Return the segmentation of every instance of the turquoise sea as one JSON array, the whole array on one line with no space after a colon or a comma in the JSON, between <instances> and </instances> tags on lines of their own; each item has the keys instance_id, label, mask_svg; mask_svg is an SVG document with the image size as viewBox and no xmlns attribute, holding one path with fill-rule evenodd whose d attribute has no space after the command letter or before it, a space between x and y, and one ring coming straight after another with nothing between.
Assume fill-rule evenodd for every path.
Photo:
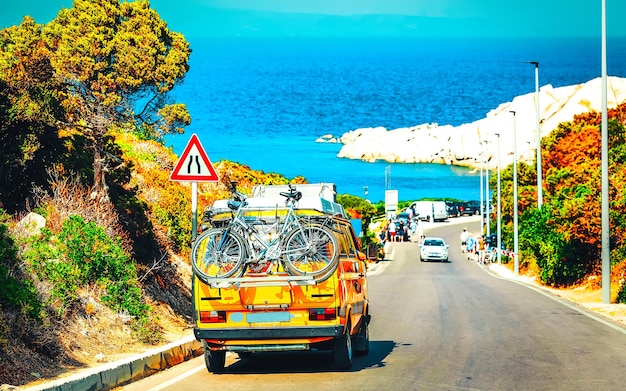
<instances>
[{"instance_id":1,"label":"turquoise sea","mask_svg":"<svg viewBox=\"0 0 626 391\"><path fill-rule=\"evenodd\" d=\"M375 39L285 38L191 39L192 53L189 71L183 84L175 90L176 100L187 104L193 121L184 134L167 137L166 142L180 155L193 132L198 135L212 162L226 159L246 164L253 169L279 173L291 178L300 174L312 182L331 182L337 184L337 192L364 196L366 186L369 200L383 200L385 189L397 189L400 200L412 200L427 197L452 197L464 200L479 199L479 174L464 168L433 164L392 164L385 162L369 163L335 157L341 145L316 143L316 138L327 133L338 135L357 128L382 126L391 129L427 123L458 125L479 120L501 103L510 101L516 96L535 91L534 67L524 61L539 61L539 83L556 87L586 82L601 75L601 43L599 39L447 39L385 38ZM608 40L608 75L626 77L626 39Z\"/></svg>"}]
</instances>

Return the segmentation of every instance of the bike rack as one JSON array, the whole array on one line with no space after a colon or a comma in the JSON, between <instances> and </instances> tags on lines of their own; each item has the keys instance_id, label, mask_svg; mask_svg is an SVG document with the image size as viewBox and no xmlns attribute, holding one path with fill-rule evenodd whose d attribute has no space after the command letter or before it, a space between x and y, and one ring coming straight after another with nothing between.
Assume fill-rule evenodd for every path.
<instances>
[{"instance_id":1,"label":"bike rack","mask_svg":"<svg viewBox=\"0 0 626 391\"><path fill-rule=\"evenodd\" d=\"M295 285L299 286L304 285L316 285L317 282L313 276L263 276L262 279L258 277L241 277L219 278L214 278L209 281L209 285L213 288L228 288L232 286L237 288L244 287L275 286L290 286Z\"/></svg>"}]
</instances>

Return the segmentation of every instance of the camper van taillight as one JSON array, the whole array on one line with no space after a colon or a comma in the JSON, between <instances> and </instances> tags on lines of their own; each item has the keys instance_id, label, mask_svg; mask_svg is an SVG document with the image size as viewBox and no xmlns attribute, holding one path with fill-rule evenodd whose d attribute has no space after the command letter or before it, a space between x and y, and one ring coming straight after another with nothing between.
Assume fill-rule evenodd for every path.
<instances>
[{"instance_id":1,"label":"camper van taillight","mask_svg":"<svg viewBox=\"0 0 626 391\"><path fill-rule=\"evenodd\" d=\"M320 321L321 320L332 320L336 319L336 312L335 308L311 308L313 309L309 309L309 320L316 320Z\"/></svg>"},{"instance_id":2,"label":"camper van taillight","mask_svg":"<svg viewBox=\"0 0 626 391\"><path fill-rule=\"evenodd\" d=\"M200 322L203 323L225 323L226 321L226 312L224 311L201 311L200 314Z\"/></svg>"}]
</instances>

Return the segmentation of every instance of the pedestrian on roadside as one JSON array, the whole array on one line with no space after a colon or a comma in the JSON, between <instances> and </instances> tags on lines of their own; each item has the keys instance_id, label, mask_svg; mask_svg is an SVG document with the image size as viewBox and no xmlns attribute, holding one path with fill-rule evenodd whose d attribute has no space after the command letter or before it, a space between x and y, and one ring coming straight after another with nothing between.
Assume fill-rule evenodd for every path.
<instances>
[{"instance_id":1,"label":"pedestrian on roadside","mask_svg":"<svg viewBox=\"0 0 626 391\"><path fill-rule=\"evenodd\" d=\"M389 240L390 242L394 242L398 240L396 238L397 234L397 227L395 222L393 221L395 220L390 219L389 222L388 226Z\"/></svg>"},{"instance_id":2,"label":"pedestrian on roadside","mask_svg":"<svg viewBox=\"0 0 626 391\"><path fill-rule=\"evenodd\" d=\"M464 227L462 232L460 236L461 248L462 252L465 253L466 251L466 242L468 238L469 234L467 230L468 229Z\"/></svg>"},{"instance_id":3,"label":"pedestrian on roadside","mask_svg":"<svg viewBox=\"0 0 626 391\"><path fill-rule=\"evenodd\" d=\"M406 235L405 229L406 229L404 224L402 220L399 220L397 224L397 228L396 237L397 241L402 242L404 241L405 233Z\"/></svg>"},{"instance_id":4,"label":"pedestrian on roadside","mask_svg":"<svg viewBox=\"0 0 626 391\"><path fill-rule=\"evenodd\" d=\"M410 236L410 240L411 242L415 242L416 241L415 237L417 229L417 226L416 219L414 218L410 220L409 228Z\"/></svg>"},{"instance_id":5,"label":"pedestrian on roadside","mask_svg":"<svg viewBox=\"0 0 626 391\"><path fill-rule=\"evenodd\" d=\"M384 244L387 239L387 229L386 225L384 226L383 226L378 235L379 240L380 244Z\"/></svg>"},{"instance_id":6,"label":"pedestrian on roadside","mask_svg":"<svg viewBox=\"0 0 626 391\"><path fill-rule=\"evenodd\" d=\"M387 219L382 225L378 236L380 240L380 243L384 245L384 244L388 239L388 225L389 223Z\"/></svg>"},{"instance_id":7,"label":"pedestrian on roadside","mask_svg":"<svg viewBox=\"0 0 626 391\"><path fill-rule=\"evenodd\" d=\"M423 242L424 238L424 233L422 225L418 220L417 224L417 228L418 242L421 243Z\"/></svg>"},{"instance_id":8,"label":"pedestrian on roadside","mask_svg":"<svg viewBox=\"0 0 626 391\"><path fill-rule=\"evenodd\" d=\"M485 264L486 252L486 241L485 237L481 235L479 238L478 243L478 262L482 264Z\"/></svg>"},{"instance_id":9,"label":"pedestrian on roadside","mask_svg":"<svg viewBox=\"0 0 626 391\"><path fill-rule=\"evenodd\" d=\"M472 237L471 233L469 233L466 242L466 251L468 254L468 260L472 258L474 256L476 244L476 240Z\"/></svg>"}]
</instances>

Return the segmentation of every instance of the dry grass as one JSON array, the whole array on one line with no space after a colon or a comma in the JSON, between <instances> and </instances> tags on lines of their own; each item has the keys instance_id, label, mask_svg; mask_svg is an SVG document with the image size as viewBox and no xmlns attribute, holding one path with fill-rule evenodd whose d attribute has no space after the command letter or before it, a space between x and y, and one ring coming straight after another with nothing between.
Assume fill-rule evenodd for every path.
<instances>
[{"instance_id":1,"label":"dry grass","mask_svg":"<svg viewBox=\"0 0 626 391\"><path fill-rule=\"evenodd\" d=\"M60 232L61 224L73 215L81 216L86 222L94 222L105 229L107 235L113 238L119 238L123 249L129 253L133 248L128 233L122 229L115 207L109 200L101 200L94 198L89 189L80 183L80 179L77 175L63 176L59 171L48 170L51 193L42 188L33 188L33 194L37 205L44 205L48 208L47 227L54 232Z\"/></svg>"},{"instance_id":2,"label":"dry grass","mask_svg":"<svg viewBox=\"0 0 626 391\"><path fill-rule=\"evenodd\" d=\"M141 353L160 345L165 345L188 336L192 333L190 325L172 311L170 307L159 303L149 302L153 309L152 314L158 321L163 334L163 338L160 343L154 346L148 346L138 341L125 317L90 299L85 305L85 311L79 315L75 315L66 329L60 336L60 342L69 356L89 367L95 366L102 363L116 361L137 354Z\"/></svg>"}]
</instances>

